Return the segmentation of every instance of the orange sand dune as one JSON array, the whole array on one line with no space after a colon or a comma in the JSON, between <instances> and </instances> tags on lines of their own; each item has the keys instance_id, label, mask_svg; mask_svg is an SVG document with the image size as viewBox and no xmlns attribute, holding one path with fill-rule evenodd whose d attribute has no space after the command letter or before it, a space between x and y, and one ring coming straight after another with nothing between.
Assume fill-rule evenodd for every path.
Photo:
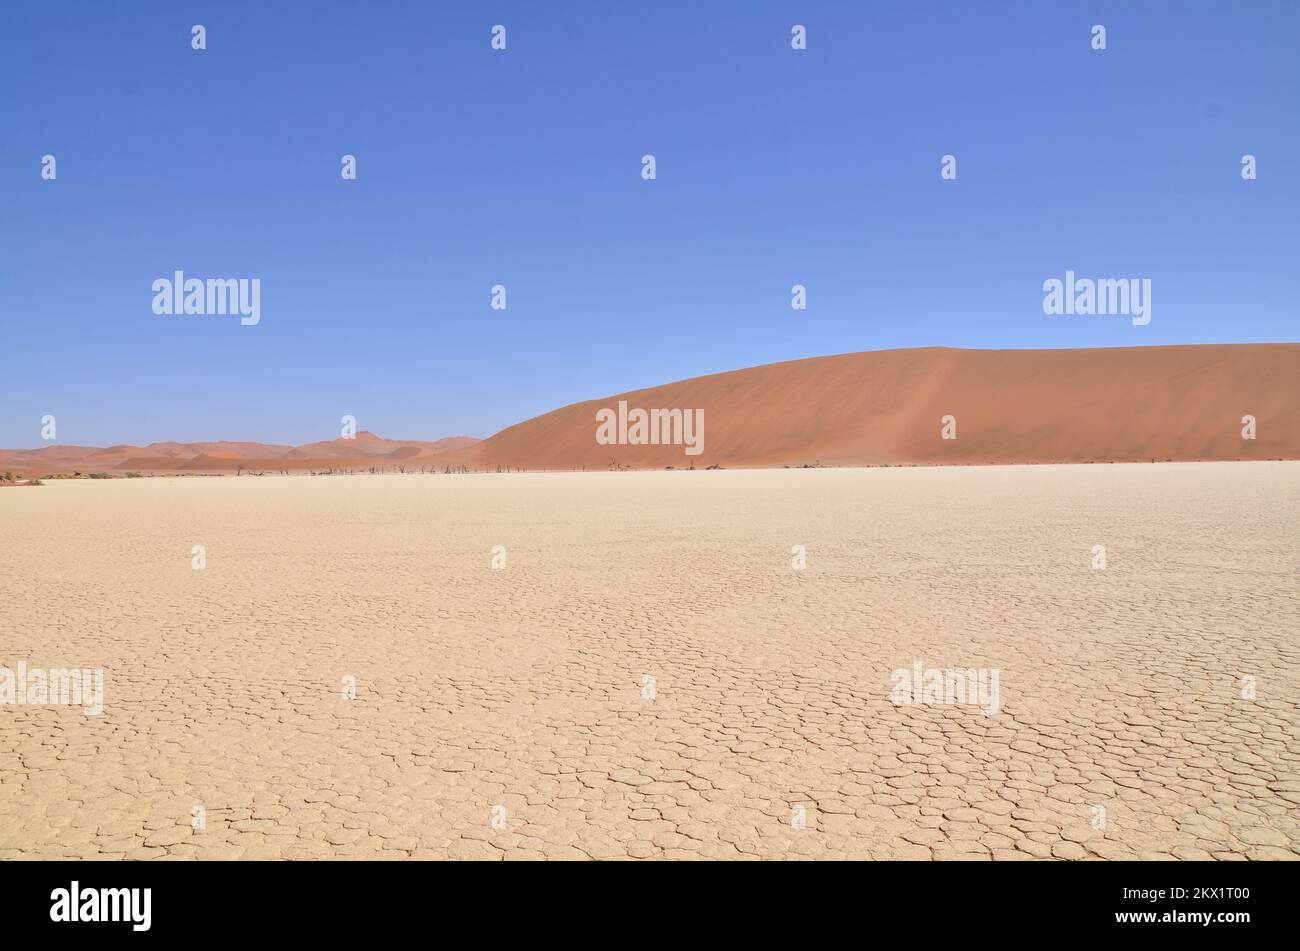
<instances>
[{"instance_id":1,"label":"orange sand dune","mask_svg":"<svg viewBox=\"0 0 1300 951\"><path fill-rule=\"evenodd\" d=\"M958 464L1300 458L1300 343L1019 351L932 348L866 352L793 361L701 377L568 406L508 428L471 448L444 458L476 468L517 467L532 469L778 466L868 464ZM704 409L704 452L688 457L680 445L601 445L596 442L597 410L616 407L621 399L632 409ZM942 416L956 417L956 440L941 439ZM1257 439L1242 439L1242 416L1256 418Z\"/></svg>"}]
</instances>

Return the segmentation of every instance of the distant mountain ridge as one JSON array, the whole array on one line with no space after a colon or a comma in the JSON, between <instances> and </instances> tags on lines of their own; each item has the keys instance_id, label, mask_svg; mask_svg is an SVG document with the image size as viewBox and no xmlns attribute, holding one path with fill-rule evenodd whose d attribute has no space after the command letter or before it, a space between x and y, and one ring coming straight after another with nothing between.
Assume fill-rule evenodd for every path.
<instances>
[{"instance_id":1,"label":"distant mountain ridge","mask_svg":"<svg viewBox=\"0 0 1300 951\"><path fill-rule=\"evenodd\" d=\"M314 442L297 446L220 440L205 442L157 442L139 447L125 444L104 448L55 444L35 450L0 450L0 468L28 476L82 472L211 472L248 470L293 471L381 466L433 464L432 460L448 452L462 450L479 442L476 437L454 436L432 441L386 439L364 430L353 438Z\"/></svg>"}]
</instances>

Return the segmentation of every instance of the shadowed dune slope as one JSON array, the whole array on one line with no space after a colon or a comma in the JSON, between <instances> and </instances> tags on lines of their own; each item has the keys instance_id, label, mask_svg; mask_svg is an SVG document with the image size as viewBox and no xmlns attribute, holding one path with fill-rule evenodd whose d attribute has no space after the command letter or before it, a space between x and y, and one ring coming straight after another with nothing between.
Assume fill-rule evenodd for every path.
<instances>
[{"instance_id":1,"label":"shadowed dune slope","mask_svg":"<svg viewBox=\"0 0 1300 951\"><path fill-rule=\"evenodd\" d=\"M815 464L960 464L1300 458L1300 343L1007 351L932 348L866 352L798 360L696 378L567 406L508 428L470 448L444 457L476 467L512 466L533 469L693 466L770 466ZM601 445L596 442L596 412L623 399L630 409L704 409L704 452L690 457L677 445ZM941 439L942 416L955 416L957 439ZM1255 416L1257 439L1242 439L1242 416Z\"/></svg>"}]
</instances>

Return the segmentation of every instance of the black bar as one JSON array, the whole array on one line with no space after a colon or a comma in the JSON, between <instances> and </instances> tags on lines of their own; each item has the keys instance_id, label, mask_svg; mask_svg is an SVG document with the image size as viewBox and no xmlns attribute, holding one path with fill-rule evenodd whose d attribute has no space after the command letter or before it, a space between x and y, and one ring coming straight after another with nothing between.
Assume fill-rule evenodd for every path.
<instances>
[{"instance_id":1,"label":"black bar","mask_svg":"<svg viewBox=\"0 0 1300 951\"><path fill-rule=\"evenodd\" d=\"M112 933L130 939L156 937L339 939L375 940L389 928L428 929L446 939L463 932L467 939L523 934L654 941L683 941L688 920L693 936L705 930L732 937L787 928L813 933L841 929L869 940L900 939L920 947L969 939L992 940L1137 935L1185 940L1231 941L1252 933L1284 934L1294 919L1289 871L1283 863L781 863L554 863L544 869L535 864L383 862L218 863L180 862L119 863L62 861L0 863L0 900L7 939L26 934L80 938ZM88 889L150 889L148 931L136 931L126 904L119 922L52 921L58 889L70 892L75 880L84 905ZM136 923L143 923L143 908L136 906Z\"/></svg>"}]
</instances>

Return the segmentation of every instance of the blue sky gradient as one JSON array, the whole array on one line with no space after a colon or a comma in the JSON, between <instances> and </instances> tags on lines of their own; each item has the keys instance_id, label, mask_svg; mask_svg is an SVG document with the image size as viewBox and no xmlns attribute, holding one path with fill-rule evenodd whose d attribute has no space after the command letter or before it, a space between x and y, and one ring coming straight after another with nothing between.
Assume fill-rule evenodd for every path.
<instances>
[{"instance_id":1,"label":"blue sky gradient","mask_svg":"<svg viewBox=\"0 0 1300 951\"><path fill-rule=\"evenodd\" d=\"M67 3L6 0L0 10L0 447L39 447L41 416L57 415L60 444L232 438L292 443L337 437L340 415L391 438L482 435L570 402L712 372L822 354L912 346L1039 348L1298 340L1295 277L1300 259L1300 4L1292 2L688 3ZM179 269L194 277L260 277L262 323L246 328L233 318L154 316L151 283ZM1153 321L1044 316L1042 282L1069 269L1083 276L1151 278ZM1259 180L1241 180L1242 153L1258 156ZM940 180L942 154L957 155L958 181ZM791 284L808 286L808 310L790 309ZM640 179L641 154L657 156L658 180ZM789 48L793 23L807 25L808 50ZM489 49L494 23L508 27L508 50ZM357 155L358 181L340 179L343 154ZM489 289L507 286L508 310L489 309ZM1090 49L1092 24L1107 26L1108 50ZM193 23L207 27L207 50L189 48ZM39 177L44 153L58 158L57 181Z\"/></svg>"}]
</instances>

